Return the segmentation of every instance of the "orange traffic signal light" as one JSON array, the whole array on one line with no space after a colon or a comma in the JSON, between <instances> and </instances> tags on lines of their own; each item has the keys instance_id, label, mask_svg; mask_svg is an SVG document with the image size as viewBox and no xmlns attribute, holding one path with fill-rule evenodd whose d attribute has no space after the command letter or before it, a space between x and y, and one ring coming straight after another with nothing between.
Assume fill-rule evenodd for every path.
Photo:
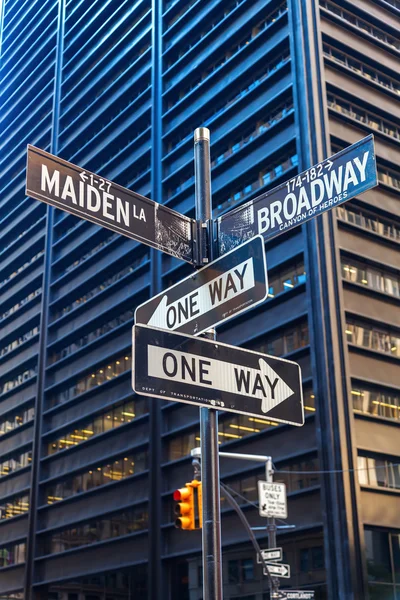
<instances>
[{"instance_id":1,"label":"orange traffic signal light","mask_svg":"<svg viewBox=\"0 0 400 600\"><path fill-rule=\"evenodd\" d=\"M180 529L189 530L193 530L201 528L202 524L201 482L194 480L192 482L186 483L185 487L175 490L173 494L173 498L177 503L175 506L175 513L176 517L175 522L175 527Z\"/></svg>"},{"instance_id":2,"label":"orange traffic signal light","mask_svg":"<svg viewBox=\"0 0 400 600\"><path fill-rule=\"evenodd\" d=\"M187 530L195 530L194 501L194 490L189 483L185 485L187 486L174 491L173 498L177 503L175 507L176 520L175 521L175 527Z\"/></svg>"}]
</instances>

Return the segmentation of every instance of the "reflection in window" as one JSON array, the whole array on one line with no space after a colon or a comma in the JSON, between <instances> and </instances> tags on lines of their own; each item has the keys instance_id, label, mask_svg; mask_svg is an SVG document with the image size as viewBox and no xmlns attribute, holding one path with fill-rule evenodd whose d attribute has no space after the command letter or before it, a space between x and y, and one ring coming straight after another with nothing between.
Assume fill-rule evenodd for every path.
<instances>
[{"instance_id":1,"label":"reflection in window","mask_svg":"<svg viewBox=\"0 0 400 600\"><path fill-rule=\"evenodd\" d=\"M50 455L79 444L90 439L94 436L105 432L130 422L147 412L147 403L144 398L139 400L131 400L110 408L106 411L84 422L77 428L63 434L62 437L51 441L48 445L48 454Z\"/></svg>"},{"instance_id":2,"label":"reflection in window","mask_svg":"<svg viewBox=\"0 0 400 600\"><path fill-rule=\"evenodd\" d=\"M231 584L241 584L255 579L254 566L254 560L251 558L242 558L244 559L230 560L228 562L228 582Z\"/></svg>"},{"instance_id":3,"label":"reflection in window","mask_svg":"<svg viewBox=\"0 0 400 600\"><path fill-rule=\"evenodd\" d=\"M109 277L100 284L96 286L85 294L66 306L57 310L56 314L54 316L54 320L69 312L82 304L83 304L110 286L148 261L149 257L149 253L147 252L137 259L129 266L124 268L115 274Z\"/></svg>"},{"instance_id":4,"label":"reflection in window","mask_svg":"<svg viewBox=\"0 0 400 600\"><path fill-rule=\"evenodd\" d=\"M400 336L392 331L388 328L382 329L367 325L361 325L349 322L346 325L346 329L347 341L358 346L367 348L393 356L400 357Z\"/></svg>"},{"instance_id":5,"label":"reflection in window","mask_svg":"<svg viewBox=\"0 0 400 600\"><path fill-rule=\"evenodd\" d=\"M6 460L3 460L0 464L0 478L27 466L31 463L32 459L32 452L28 451L23 453L17 453L13 455Z\"/></svg>"},{"instance_id":6,"label":"reflection in window","mask_svg":"<svg viewBox=\"0 0 400 600\"><path fill-rule=\"evenodd\" d=\"M5 567L25 562L25 551L26 547L25 543L20 543L18 544L10 544L6 546L2 546L0 549L0 567Z\"/></svg>"},{"instance_id":7,"label":"reflection in window","mask_svg":"<svg viewBox=\"0 0 400 600\"><path fill-rule=\"evenodd\" d=\"M278 273L274 272L268 280L269 289L268 292L268 297L272 298L282 292L287 291L305 282L306 280L306 273L304 269L304 263L300 263L297 265L293 265Z\"/></svg>"},{"instance_id":8,"label":"reflection in window","mask_svg":"<svg viewBox=\"0 0 400 600\"><path fill-rule=\"evenodd\" d=\"M362 455L363 456L358 456L358 476L360 485L366 485L396 489L400 489L400 468L399 461Z\"/></svg>"},{"instance_id":9,"label":"reflection in window","mask_svg":"<svg viewBox=\"0 0 400 600\"><path fill-rule=\"evenodd\" d=\"M399 534L393 532L365 528L365 543L367 563L368 579L371 582L385 584L383 583L392 584L389 586L378 586L374 587L375 591L380 590L380 595L374 597L381 598L390 597L389 592L395 593L393 586L398 578L398 564L393 563L396 556L396 552L391 555L391 547L398 547L399 541Z\"/></svg>"},{"instance_id":10,"label":"reflection in window","mask_svg":"<svg viewBox=\"0 0 400 600\"><path fill-rule=\"evenodd\" d=\"M350 69L365 78L370 80L379 85L397 94L400 94L400 84L394 79L384 74L374 67L372 67L333 47L326 43L323 44L323 49L325 57L331 58L336 62Z\"/></svg>"},{"instance_id":11,"label":"reflection in window","mask_svg":"<svg viewBox=\"0 0 400 600\"><path fill-rule=\"evenodd\" d=\"M342 258L342 277L347 280L352 282L361 284L369 288L398 297L400 297L400 277L386 271L372 267L364 263L343 257Z\"/></svg>"},{"instance_id":12,"label":"reflection in window","mask_svg":"<svg viewBox=\"0 0 400 600\"><path fill-rule=\"evenodd\" d=\"M379 166L377 170L378 178L379 182L394 188L400 191L400 175L392 170L390 169L384 169L383 167Z\"/></svg>"},{"instance_id":13,"label":"reflection in window","mask_svg":"<svg viewBox=\"0 0 400 600\"><path fill-rule=\"evenodd\" d=\"M317 457L313 457L299 462L290 463L285 465L281 465L275 472L274 480L276 481L285 483L287 488L288 493L293 492L315 486L320 484L320 478L317 472L319 469L319 461Z\"/></svg>"},{"instance_id":14,"label":"reflection in window","mask_svg":"<svg viewBox=\"0 0 400 600\"><path fill-rule=\"evenodd\" d=\"M51 504L80 493L88 491L114 481L119 481L135 474L142 472L148 468L148 455L147 451L138 451L133 454L119 457L115 460L99 466L96 466L91 469L63 480L55 484L49 485L46 490L47 499L47 503Z\"/></svg>"},{"instance_id":15,"label":"reflection in window","mask_svg":"<svg viewBox=\"0 0 400 600\"><path fill-rule=\"evenodd\" d=\"M369 388L356 386L352 386L351 395L353 403L353 410L356 412L387 418L394 420L400 420L400 395L390 391L376 390Z\"/></svg>"},{"instance_id":16,"label":"reflection in window","mask_svg":"<svg viewBox=\"0 0 400 600\"><path fill-rule=\"evenodd\" d=\"M131 369L132 358L130 354L125 354L111 361L110 361L93 372L88 374L81 378L71 386L53 395L49 400L51 406L55 406L68 401L90 390L111 380L125 372Z\"/></svg>"},{"instance_id":17,"label":"reflection in window","mask_svg":"<svg viewBox=\"0 0 400 600\"><path fill-rule=\"evenodd\" d=\"M50 358L50 363L53 363L63 358L85 346L101 336L111 331L122 324L132 320L134 317L134 309L130 309L128 310L87 334L86 334L60 350L55 352Z\"/></svg>"},{"instance_id":18,"label":"reflection in window","mask_svg":"<svg viewBox=\"0 0 400 600\"><path fill-rule=\"evenodd\" d=\"M27 369L18 375L9 380L4 382L5 383L0 384L0 396L22 385L31 378L36 375L37 371L36 365L34 368Z\"/></svg>"},{"instance_id":19,"label":"reflection in window","mask_svg":"<svg viewBox=\"0 0 400 600\"><path fill-rule=\"evenodd\" d=\"M397 225L395 222L384 219L367 211L362 210L355 207L341 206L336 209L338 217L342 220L348 222L385 237L391 239L400 241L400 225Z\"/></svg>"},{"instance_id":20,"label":"reflection in window","mask_svg":"<svg viewBox=\"0 0 400 600\"><path fill-rule=\"evenodd\" d=\"M6 501L0 501L0 519L3 520L7 519L26 513L29 509L29 495L24 496L11 498L13 499Z\"/></svg>"},{"instance_id":21,"label":"reflection in window","mask_svg":"<svg viewBox=\"0 0 400 600\"><path fill-rule=\"evenodd\" d=\"M34 419L34 407L24 409L19 409L8 414L0 420L0 436L5 434Z\"/></svg>"},{"instance_id":22,"label":"reflection in window","mask_svg":"<svg viewBox=\"0 0 400 600\"><path fill-rule=\"evenodd\" d=\"M122 536L146 529L148 524L148 515L146 506L142 506L114 514L101 519L97 519L84 524L81 524L69 529L54 533L47 538L46 543L46 553L52 554L61 552L75 548Z\"/></svg>"}]
</instances>

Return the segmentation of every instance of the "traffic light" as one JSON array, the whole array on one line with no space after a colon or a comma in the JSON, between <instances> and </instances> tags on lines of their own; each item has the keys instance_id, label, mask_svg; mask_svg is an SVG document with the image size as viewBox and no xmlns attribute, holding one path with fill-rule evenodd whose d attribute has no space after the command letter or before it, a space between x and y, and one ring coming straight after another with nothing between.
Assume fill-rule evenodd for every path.
<instances>
[{"instance_id":1,"label":"traffic light","mask_svg":"<svg viewBox=\"0 0 400 600\"><path fill-rule=\"evenodd\" d=\"M194 480L193 481L185 484L185 487L175 490L173 494L173 498L177 503L175 506L175 513L176 517L175 522L175 527L180 529L189 530L193 530L201 528L202 519L201 516L201 482Z\"/></svg>"}]
</instances>

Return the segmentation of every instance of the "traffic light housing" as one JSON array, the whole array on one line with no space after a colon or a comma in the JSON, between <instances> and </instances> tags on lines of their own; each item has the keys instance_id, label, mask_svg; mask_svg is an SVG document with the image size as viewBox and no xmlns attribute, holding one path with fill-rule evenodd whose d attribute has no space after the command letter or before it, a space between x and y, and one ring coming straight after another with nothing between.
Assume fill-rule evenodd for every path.
<instances>
[{"instance_id":1,"label":"traffic light housing","mask_svg":"<svg viewBox=\"0 0 400 600\"><path fill-rule=\"evenodd\" d=\"M193 530L201 528L202 521L201 514L202 509L201 500L201 482L194 480L193 481L185 484L185 487L175 490L173 494L173 498L176 503L175 506L175 527L179 529L189 530Z\"/></svg>"}]
</instances>

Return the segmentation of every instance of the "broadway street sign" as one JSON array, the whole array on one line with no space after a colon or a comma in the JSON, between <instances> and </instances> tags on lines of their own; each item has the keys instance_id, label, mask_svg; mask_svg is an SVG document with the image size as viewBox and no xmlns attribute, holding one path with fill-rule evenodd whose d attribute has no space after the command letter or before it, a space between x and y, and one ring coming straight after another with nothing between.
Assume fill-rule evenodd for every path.
<instances>
[{"instance_id":1,"label":"broadway street sign","mask_svg":"<svg viewBox=\"0 0 400 600\"><path fill-rule=\"evenodd\" d=\"M290 565L286 564L278 564L274 563L270 564L267 563L268 569L271 575L273 576L286 578L290 578ZM267 575L266 570L267 569L263 569L264 576L265 575Z\"/></svg>"},{"instance_id":2,"label":"broadway street sign","mask_svg":"<svg viewBox=\"0 0 400 600\"><path fill-rule=\"evenodd\" d=\"M219 251L220 255L258 234L262 234L265 239L270 239L343 203L377 185L376 163L373 139L372 134L284 183L220 217L217 222Z\"/></svg>"},{"instance_id":3,"label":"broadway street sign","mask_svg":"<svg viewBox=\"0 0 400 600\"><path fill-rule=\"evenodd\" d=\"M28 152L26 194L70 213L150 246L193 264L193 241L194 221L170 209L132 191L33 146L28 145Z\"/></svg>"},{"instance_id":4,"label":"broadway street sign","mask_svg":"<svg viewBox=\"0 0 400 600\"><path fill-rule=\"evenodd\" d=\"M266 417L282 422L300 426L304 423L301 374L299 365L290 361L205 339L153 328L143 325L134 325L133 330L133 362L132 385L135 392L142 395L183 402L203 407L220 409L257 418Z\"/></svg>"},{"instance_id":5,"label":"broadway street sign","mask_svg":"<svg viewBox=\"0 0 400 600\"><path fill-rule=\"evenodd\" d=\"M269 549L261 550L261 554L263 559L267 562L274 561L281 561L282 559L282 548L272 548L274 549ZM258 553L257 555L257 562L260 563L262 562L260 557Z\"/></svg>"},{"instance_id":6,"label":"broadway street sign","mask_svg":"<svg viewBox=\"0 0 400 600\"><path fill-rule=\"evenodd\" d=\"M226 254L138 307L135 313L135 323L147 324L154 327L196 335L263 302L267 295L268 288L264 241L260 235Z\"/></svg>"},{"instance_id":7,"label":"broadway street sign","mask_svg":"<svg viewBox=\"0 0 400 600\"><path fill-rule=\"evenodd\" d=\"M315 591L303 590L280 590L272 593L271 595L271 599L278 600L314 600Z\"/></svg>"}]
</instances>

